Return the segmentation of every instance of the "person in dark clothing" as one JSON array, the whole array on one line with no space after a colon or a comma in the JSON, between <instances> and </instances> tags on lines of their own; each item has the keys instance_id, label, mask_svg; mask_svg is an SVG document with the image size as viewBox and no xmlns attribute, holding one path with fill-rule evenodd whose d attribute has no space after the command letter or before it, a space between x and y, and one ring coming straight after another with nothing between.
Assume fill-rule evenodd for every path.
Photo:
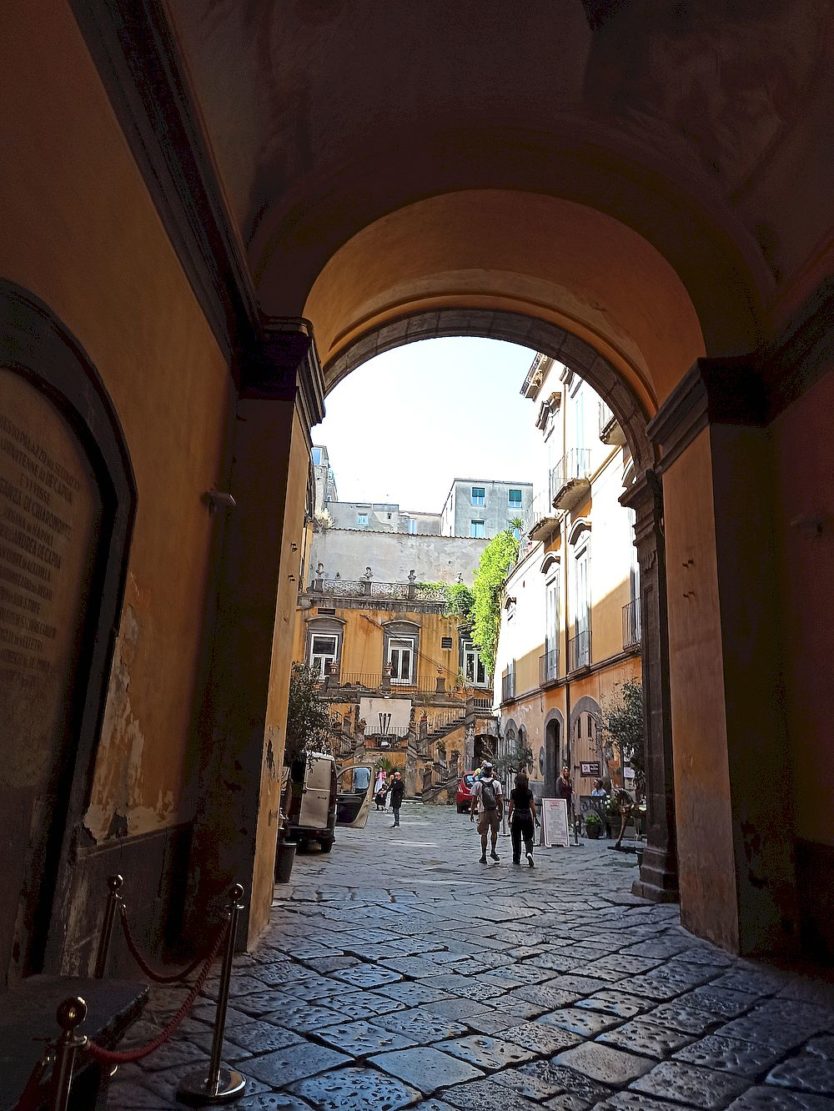
<instances>
[{"instance_id":1,"label":"person in dark clothing","mask_svg":"<svg viewBox=\"0 0 834 1111\"><path fill-rule=\"evenodd\" d=\"M557 780L556 785L556 797L564 799L566 803L568 830L574 829L574 818L572 801L573 791L573 786L570 777L570 772L568 766L563 766L560 776Z\"/></svg>"},{"instance_id":2,"label":"person in dark clothing","mask_svg":"<svg viewBox=\"0 0 834 1111\"><path fill-rule=\"evenodd\" d=\"M521 844L524 840L527 862L530 868L534 866L533 847L536 816L536 808L534 795L530 789L528 776L522 772L516 776L514 788L511 792L508 814L513 854L513 865L521 865Z\"/></svg>"},{"instance_id":3,"label":"person in dark clothing","mask_svg":"<svg viewBox=\"0 0 834 1111\"><path fill-rule=\"evenodd\" d=\"M399 771L395 771L391 782L387 789L387 794L390 794L391 807L393 812L394 820L392 828L400 826L400 810L404 794L405 786L404 782Z\"/></svg>"}]
</instances>

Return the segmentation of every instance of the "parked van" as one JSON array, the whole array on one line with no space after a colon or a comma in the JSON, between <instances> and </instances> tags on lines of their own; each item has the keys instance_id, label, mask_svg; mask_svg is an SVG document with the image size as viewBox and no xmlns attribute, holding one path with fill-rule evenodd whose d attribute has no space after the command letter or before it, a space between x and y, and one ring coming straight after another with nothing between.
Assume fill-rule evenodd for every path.
<instances>
[{"instance_id":1,"label":"parked van","mask_svg":"<svg viewBox=\"0 0 834 1111\"><path fill-rule=\"evenodd\" d=\"M287 816L286 839L297 842L300 849L317 840L323 853L330 852L335 839L335 825L351 828L364 828L372 801L374 776L371 765L351 765L344 768L337 774L334 757L324 754L303 754L289 768L285 788L283 809Z\"/></svg>"}]
</instances>

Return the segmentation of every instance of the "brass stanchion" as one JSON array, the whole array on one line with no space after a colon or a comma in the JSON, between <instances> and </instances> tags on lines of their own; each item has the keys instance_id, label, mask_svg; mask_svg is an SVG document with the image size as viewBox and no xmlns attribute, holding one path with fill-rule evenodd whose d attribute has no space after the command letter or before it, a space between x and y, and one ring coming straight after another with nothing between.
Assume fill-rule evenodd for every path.
<instances>
[{"instance_id":1,"label":"brass stanchion","mask_svg":"<svg viewBox=\"0 0 834 1111\"><path fill-rule=\"evenodd\" d=\"M237 1099L245 1090L246 1078L237 1070L221 1066L221 1059L238 920L240 911L244 909L241 902L244 892L243 885L237 884L232 889L229 910L229 925L219 987L211 1054L208 1070L195 1071L183 1079L176 1093L180 1099L189 1104L221 1104Z\"/></svg>"},{"instance_id":2,"label":"brass stanchion","mask_svg":"<svg viewBox=\"0 0 834 1111\"><path fill-rule=\"evenodd\" d=\"M122 875L116 874L108 878L108 884L109 892L95 966L94 975L96 979L102 979L105 975L117 905L121 902L120 890L124 882Z\"/></svg>"},{"instance_id":3,"label":"brass stanchion","mask_svg":"<svg viewBox=\"0 0 834 1111\"><path fill-rule=\"evenodd\" d=\"M76 1033L76 1029L85 1019L87 1012L86 1002L80 997L69 997L58 1006L56 1018L63 1031L55 1047L55 1062L53 1070L50 1094L50 1111L66 1111L70 1093L77 1050L84 1047L87 1041L86 1037Z\"/></svg>"}]
</instances>

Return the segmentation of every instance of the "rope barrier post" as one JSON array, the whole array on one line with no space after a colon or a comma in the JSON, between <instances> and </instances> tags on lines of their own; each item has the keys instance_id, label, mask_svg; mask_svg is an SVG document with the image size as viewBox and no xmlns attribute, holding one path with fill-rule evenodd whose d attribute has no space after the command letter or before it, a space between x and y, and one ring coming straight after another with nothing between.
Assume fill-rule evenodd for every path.
<instances>
[{"instance_id":1,"label":"rope barrier post","mask_svg":"<svg viewBox=\"0 0 834 1111\"><path fill-rule=\"evenodd\" d=\"M211 1056L207 1073L202 1070L189 1074L179 1085L177 1096L186 1103L201 1104L220 1104L233 1101L243 1094L246 1084L246 1078L238 1071L227 1067L221 1067L221 1059L229 997L230 983L239 915L244 908L241 900L244 894L244 887L237 883L232 890L228 914L229 923L219 987Z\"/></svg>"},{"instance_id":2,"label":"rope barrier post","mask_svg":"<svg viewBox=\"0 0 834 1111\"><path fill-rule=\"evenodd\" d=\"M70 1093L77 1050L84 1047L87 1042L86 1036L76 1034L76 1028L86 1019L87 1009L86 1002L80 997L69 997L59 1005L56 1016L58 1024L62 1027L62 1033L56 1044L49 1105L50 1111L66 1111Z\"/></svg>"},{"instance_id":3,"label":"rope barrier post","mask_svg":"<svg viewBox=\"0 0 834 1111\"><path fill-rule=\"evenodd\" d=\"M109 877L107 882L109 891L105 913L95 966L94 977L101 980L105 975L117 905L121 902L120 890L124 882L123 876L116 874Z\"/></svg>"}]
</instances>

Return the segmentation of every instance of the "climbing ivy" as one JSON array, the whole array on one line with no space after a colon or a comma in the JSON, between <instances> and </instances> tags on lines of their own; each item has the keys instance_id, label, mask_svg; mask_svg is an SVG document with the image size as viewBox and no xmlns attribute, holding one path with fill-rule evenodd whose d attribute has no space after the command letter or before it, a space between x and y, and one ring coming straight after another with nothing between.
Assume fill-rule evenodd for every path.
<instances>
[{"instance_id":1,"label":"climbing ivy","mask_svg":"<svg viewBox=\"0 0 834 1111\"><path fill-rule=\"evenodd\" d=\"M503 583L509 571L514 565L518 557L519 543L508 528L494 536L483 551L473 583L472 631L473 641L478 647L480 657L489 673L494 673L495 659L500 623L500 594Z\"/></svg>"}]
</instances>

